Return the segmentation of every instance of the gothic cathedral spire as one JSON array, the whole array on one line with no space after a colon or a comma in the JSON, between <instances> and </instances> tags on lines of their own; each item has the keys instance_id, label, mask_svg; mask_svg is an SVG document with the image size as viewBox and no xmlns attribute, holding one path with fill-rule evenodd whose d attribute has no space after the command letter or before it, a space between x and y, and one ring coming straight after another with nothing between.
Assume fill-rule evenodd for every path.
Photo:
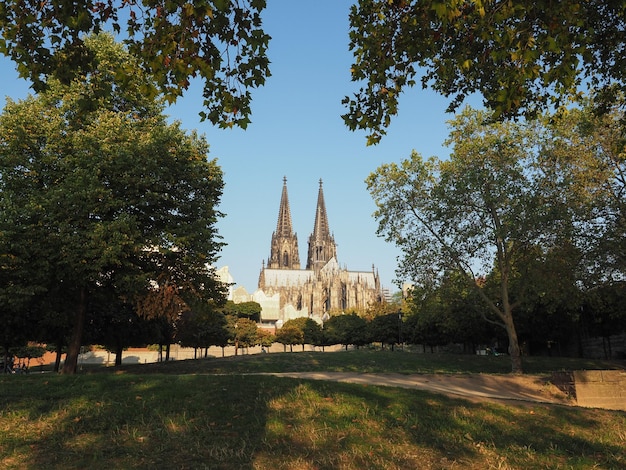
<instances>
[{"instance_id":1,"label":"gothic cathedral spire","mask_svg":"<svg viewBox=\"0 0 626 470\"><path fill-rule=\"evenodd\" d=\"M267 267L271 269L300 269L297 236L293 231L287 189L287 178L284 177L276 231L272 234L271 245L271 252Z\"/></svg>"},{"instance_id":2,"label":"gothic cathedral spire","mask_svg":"<svg viewBox=\"0 0 626 470\"><path fill-rule=\"evenodd\" d=\"M313 232L309 238L308 245L307 269L311 269L317 272L330 261L333 257L336 258L336 245L333 237L330 232L326 210L322 186L322 180L320 179L314 227Z\"/></svg>"}]
</instances>

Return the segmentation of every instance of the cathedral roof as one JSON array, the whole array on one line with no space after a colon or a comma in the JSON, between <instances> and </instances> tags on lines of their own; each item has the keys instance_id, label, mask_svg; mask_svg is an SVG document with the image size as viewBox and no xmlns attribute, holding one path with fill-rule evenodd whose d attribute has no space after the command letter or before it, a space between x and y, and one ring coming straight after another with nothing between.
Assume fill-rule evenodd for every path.
<instances>
[{"instance_id":1,"label":"cathedral roof","mask_svg":"<svg viewBox=\"0 0 626 470\"><path fill-rule=\"evenodd\" d=\"M353 284L359 284L372 289L376 289L376 277L374 273L365 271L363 272L347 271L347 275L350 283Z\"/></svg>"},{"instance_id":2,"label":"cathedral roof","mask_svg":"<svg viewBox=\"0 0 626 470\"><path fill-rule=\"evenodd\" d=\"M269 287L290 286L296 286L301 285L313 279L314 277L314 272L310 270L275 269L269 269L267 268L263 270L265 285Z\"/></svg>"}]
</instances>

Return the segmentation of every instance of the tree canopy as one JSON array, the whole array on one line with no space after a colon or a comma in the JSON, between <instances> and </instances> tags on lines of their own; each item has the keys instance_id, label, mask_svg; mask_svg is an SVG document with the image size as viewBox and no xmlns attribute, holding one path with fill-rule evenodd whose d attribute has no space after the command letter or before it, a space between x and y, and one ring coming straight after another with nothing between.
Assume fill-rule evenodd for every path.
<instances>
[{"instance_id":1,"label":"tree canopy","mask_svg":"<svg viewBox=\"0 0 626 470\"><path fill-rule=\"evenodd\" d=\"M451 272L459 273L480 295L494 318L508 333L513 372L521 372L522 366L514 315L532 286L529 271L553 252L566 253L564 248L574 243L584 244L593 221L594 206L603 202L596 197L611 178L588 143L576 138L575 128L550 124L551 120L516 123L508 122L485 124L486 113L467 109L452 121L449 143L454 151L448 160L424 159L415 151L409 160L380 166L366 181L377 206L375 215L379 222L379 232L400 247L404 254L399 274L425 286L436 285ZM581 256L574 246L571 251L577 265ZM570 270L570 264L563 263L564 269Z\"/></svg>"},{"instance_id":2,"label":"tree canopy","mask_svg":"<svg viewBox=\"0 0 626 470\"><path fill-rule=\"evenodd\" d=\"M494 111L496 117L534 116L552 106L556 107L580 96L581 87L588 86L598 91L598 108L614 102L619 93L626 90L625 50L626 46L626 5L622 2L572 0L559 2L527 0L510 2L477 0L360 0L350 10L350 47L354 55L354 63L351 70L353 81L365 81L364 85L352 98L346 97L344 103L349 110L343 117L350 129L369 129L368 144L377 143L386 132L393 116L397 114L401 92L419 82L423 88L430 87L450 100L448 111L455 111L467 96L476 93L481 94L486 107Z\"/></svg>"},{"instance_id":3,"label":"tree canopy","mask_svg":"<svg viewBox=\"0 0 626 470\"><path fill-rule=\"evenodd\" d=\"M94 52L85 41L89 34L106 31L120 35L129 50L139 61L134 65L153 78L153 82L142 84L144 94L163 93L171 102L184 93L193 78L199 77L204 83L204 104L206 111L200 115L223 127L235 125L245 128L250 121L251 105L250 89L263 85L270 72L266 51L270 38L262 29L261 13L266 4L265 0L206 0L190 2L168 2L112 0L95 1L83 0L69 2L58 0L38 2L9 1L0 2L0 52L14 60L21 77L30 79L36 92L45 90L49 79L53 78L66 85L81 76L93 63ZM121 62L113 69L116 79L121 82L132 76L135 70L127 63Z\"/></svg>"},{"instance_id":4,"label":"tree canopy","mask_svg":"<svg viewBox=\"0 0 626 470\"><path fill-rule=\"evenodd\" d=\"M46 91L17 103L9 100L0 118L0 245L3 256L0 277L12 281L2 286L2 300L14 295L43 302L47 293L63 291L66 303L75 311L74 330L66 363L69 373L78 354L88 299L93 291L105 287L113 287L118 296L131 302L159 288L173 290L183 300L185 296L220 297L223 291L210 266L220 249L216 223L221 214L217 208L223 189L222 173L215 160L207 160L208 146L203 138L166 122L162 105L141 93L141 85L150 79L138 71L120 83L116 79L115 71L119 62L133 68L133 58L107 34L84 39L95 59L92 72L66 85L51 79ZM93 93L106 87L111 93ZM160 299L154 294L152 304L157 305ZM16 302L12 302L12 313L17 311Z\"/></svg>"}]
</instances>

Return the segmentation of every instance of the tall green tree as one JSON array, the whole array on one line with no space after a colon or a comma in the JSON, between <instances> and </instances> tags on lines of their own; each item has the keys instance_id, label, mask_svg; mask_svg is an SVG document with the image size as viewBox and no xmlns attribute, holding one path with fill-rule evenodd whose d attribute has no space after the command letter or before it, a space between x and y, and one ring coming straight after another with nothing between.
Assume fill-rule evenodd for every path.
<instances>
[{"instance_id":1,"label":"tall green tree","mask_svg":"<svg viewBox=\"0 0 626 470\"><path fill-rule=\"evenodd\" d=\"M228 300L221 309L225 315L233 315L240 318L247 318L253 321L258 322L260 321L261 305L257 302L251 301L238 303L234 303L232 300Z\"/></svg>"},{"instance_id":2,"label":"tall green tree","mask_svg":"<svg viewBox=\"0 0 626 470\"><path fill-rule=\"evenodd\" d=\"M276 333L275 338L276 342L283 344L285 349L288 344L290 348L291 353L293 349L293 345L302 345L303 349L305 342L304 337L304 333L302 327L293 320L288 320Z\"/></svg>"},{"instance_id":3,"label":"tall green tree","mask_svg":"<svg viewBox=\"0 0 626 470\"><path fill-rule=\"evenodd\" d=\"M355 95L344 100L349 110L343 118L350 129L369 129L368 144L377 143L398 111L400 94L408 88L420 83L423 88L430 87L450 100L448 111L455 111L466 97L475 93L481 94L486 107L493 110L496 117L533 116L551 106L557 106L579 97L581 86L588 85L598 92L600 109L613 102L626 88L626 68L624 62L626 7L625 2L600 0L580 1L517 0L508 2L487 0L359 0L350 10L350 47L355 57L351 70L353 80L366 82Z\"/></svg>"},{"instance_id":4,"label":"tall green tree","mask_svg":"<svg viewBox=\"0 0 626 470\"><path fill-rule=\"evenodd\" d=\"M593 102L582 108L570 111L559 121L561 129L569 130L570 135L575 132L579 136L580 142L578 154L587 156L594 170L593 174L584 173L577 179L585 183L580 190L586 194L589 207L589 216L582 227L579 247L584 257L584 268L590 275L583 281L588 288L606 283L610 284L623 280L626 275L626 129L623 110L618 103L611 107L610 111L600 116L594 112L595 106Z\"/></svg>"},{"instance_id":5,"label":"tall green tree","mask_svg":"<svg viewBox=\"0 0 626 470\"><path fill-rule=\"evenodd\" d=\"M131 301L160 286L174 286L184 296L220 297L224 291L210 267L222 245L217 234L216 223L221 214L217 208L223 189L222 173L215 160L207 160L208 146L202 137L182 131L178 123L168 124L158 101L143 94L144 85L152 79L143 74L130 54L105 34L83 40L93 56L88 69L68 85L50 79L47 91L19 102L9 101L0 118L0 241L5 257L13 262L2 264L2 278L12 278L17 289L45 301L45 292L61 289L75 313L64 372L74 373L80 348L89 296L102 285L113 285L118 294ZM136 70L121 82L116 71L121 62ZM31 280L24 277L23 272L32 273ZM33 246L35 255L28 255Z\"/></svg>"},{"instance_id":6,"label":"tall green tree","mask_svg":"<svg viewBox=\"0 0 626 470\"><path fill-rule=\"evenodd\" d=\"M257 344L259 339L257 334L258 330L257 324L253 321L246 318L238 318L234 316L228 316L228 326L231 333L231 338L235 347L235 355L237 355L239 348L248 348Z\"/></svg>"},{"instance_id":7,"label":"tall green tree","mask_svg":"<svg viewBox=\"0 0 626 470\"><path fill-rule=\"evenodd\" d=\"M511 297L519 306L516 316L516 323L526 354L548 353L550 354L575 350L577 337L574 333L579 317L582 294L581 290L582 268L580 251L570 240L564 240L560 245L548 250L542 250L538 247L528 250L525 257L521 257L515 260L513 277L511 281ZM486 283L497 282L497 276L489 275Z\"/></svg>"},{"instance_id":8,"label":"tall green tree","mask_svg":"<svg viewBox=\"0 0 626 470\"><path fill-rule=\"evenodd\" d=\"M276 341L285 345L290 344L288 345L301 344L304 351L304 344L316 345L320 345L322 341L322 330L320 324L308 317L299 317L301 318L292 319L287 321L276 334Z\"/></svg>"},{"instance_id":9,"label":"tall green tree","mask_svg":"<svg viewBox=\"0 0 626 470\"><path fill-rule=\"evenodd\" d=\"M196 350L194 355L197 355L197 348L205 348L205 357L210 346L219 346L223 348L228 345L229 335L227 324L227 318L215 302L196 301L191 303L190 309L183 313L177 325L176 338L183 347L192 347Z\"/></svg>"},{"instance_id":10,"label":"tall green tree","mask_svg":"<svg viewBox=\"0 0 626 470\"><path fill-rule=\"evenodd\" d=\"M87 311L87 320L84 340L85 344L95 344L102 345L109 351L114 353L115 357L114 362L115 366L120 366L122 362L123 350L129 347L140 347L153 343L158 331L154 322L145 320L137 315L131 302L124 302L112 287L95 290L91 297Z\"/></svg>"},{"instance_id":11,"label":"tall green tree","mask_svg":"<svg viewBox=\"0 0 626 470\"><path fill-rule=\"evenodd\" d=\"M0 52L15 61L21 77L31 79L36 92L47 89L50 78L67 85L81 77L92 63L95 53L86 40L89 34L107 31L120 35L131 53L138 59L134 64L120 62L111 70L117 81L122 82L133 76L138 68L155 79L142 85L143 93L163 93L171 102L184 93L193 78L199 77L204 83L204 104L206 111L200 115L223 127L236 125L245 128L250 121L251 89L263 85L270 72L266 52L270 38L262 29L261 13L267 4L264 0L205 0L190 2L169 2L110 0L95 2L90 0L30 2L11 0L0 3Z\"/></svg>"},{"instance_id":12,"label":"tall green tree","mask_svg":"<svg viewBox=\"0 0 626 470\"><path fill-rule=\"evenodd\" d=\"M383 348L385 344L390 345L392 351L395 344L401 344L403 341L401 337L403 321L401 312L397 312L378 316L377 316L370 320L367 325L369 332L369 339L374 342L380 342Z\"/></svg>"},{"instance_id":13,"label":"tall green tree","mask_svg":"<svg viewBox=\"0 0 626 470\"><path fill-rule=\"evenodd\" d=\"M522 373L522 362L514 315L521 298L512 299L511 284L516 275L516 261L537 248L548 250L573 234L570 206L574 202L567 197L569 179L565 177L566 166L543 147L550 144L537 123L503 123L485 124L486 113L466 109L451 124L451 133L448 144L455 146L449 160L423 159L416 153L399 164L384 164L367 178L367 186L377 205L375 216L379 222L378 232L399 246L405 255L399 268L401 274L421 284L435 283L448 273L457 272L481 297L497 321L507 332L513 372ZM483 280L492 270L496 280L494 290L485 289Z\"/></svg>"},{"instance_id":14,"label":"tall green tree","mask_svg":"<svg viewBox=\"0 0 626 470\"><path fill-rule=\"evenodd\" d=\"M472 286L468 286L467 279L455 272L443 274L435 283L424 284L413 289L409 298L411 309L406 318L407 325L405 329L407 342L433 347L438 346L444 346L452 343L463 344L465 352L474 353L478 345L492 345L494 339L497 335L492 331L494 327L483 320L490 315L486 306Z\"/></svg>"},{"instance_id":15,"label":"tall green tree","mask_svg":"<svg viewBox=\"0 0 626 470\"><path fill-rule=\"evenodd\" d=\"M327 344L343 344L347 350L348 345L352 344L358 347L369 343L369 337L367 329L367 324L366 320L354 313L330 316L332 317L324 323L324 339Z\"/></svg>"},{"instance_id":16,"label":"tall green tree","mask_svg":"<svg viewBox=\"0 0 626 470\"><path fill-rule=\"evenodd\" d=\"M626 283L622 281L608 284L604 284L585 292L585 295L582 312L582 322L586 335L602 337L603 341L604 357L608 359L614 358L611 341L611 337L626 332L626 314L624 309L624 305L626 301Z\"/></svg>"}]
</instances>

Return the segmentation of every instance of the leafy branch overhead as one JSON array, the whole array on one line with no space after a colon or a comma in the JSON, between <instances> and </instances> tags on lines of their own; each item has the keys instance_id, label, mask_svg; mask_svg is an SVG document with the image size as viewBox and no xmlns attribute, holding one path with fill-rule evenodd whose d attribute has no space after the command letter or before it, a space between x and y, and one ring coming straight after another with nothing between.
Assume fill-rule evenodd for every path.
<instances>
[{"instance_id":1,"label":"leafy branch overhead","mask_svg":"<svg viewBox=\"0 0 626 470\"><path fill-rule=\"evenodd\" d=\"M16 63L20 76L31 80L35 91L43 91L50 76L66 84L79 77L91 63L92 53L83 41L88 33L108 30L122 36L129 51L138 58L140 67L154 78L155 84L146 84L144 92L154 95L161 92L171 103L183 94L195 77L204 81L204 109L200 116L222 127L238 126L245 128L250 121L251 107L251 89L262 86L270 75L269 62L266 53L270 38L262 29L261 12L267 3L263 0L203 0L191 2L179 2L167 0L104 0L100 1L80 0L69 2L58 0L46 0L39 2L8 1L0 3L0 52L9 57ZM134 71L122 62L116 72L118 81L131 76Z\"/></svg>"},{"instance_id":2,"label":"leafy branch overhead","mask_svg":"<svg viewBox=\"0 0 626 470\"><path fill-rule=\"evenodd\" d=\"M361 0L350 11L350 47L354 55L352 80L365 83L353 97L346 97L343 102L347 109L344 119L350 130L363 129L370 131L367 144L378 143L398 111L400 93L419 82L423 88L430 87L451 100L447 111L454 112L466 98L475 93L481 94L486 107L493 110L496 118L532 117L545 110L578 98L585 85L598 92L597 103L602 110L626 89L626 69L624 61L626 49L626 6L625 2L524 0L511 2L483 0Z\"/></svg>"}]
</instances>

